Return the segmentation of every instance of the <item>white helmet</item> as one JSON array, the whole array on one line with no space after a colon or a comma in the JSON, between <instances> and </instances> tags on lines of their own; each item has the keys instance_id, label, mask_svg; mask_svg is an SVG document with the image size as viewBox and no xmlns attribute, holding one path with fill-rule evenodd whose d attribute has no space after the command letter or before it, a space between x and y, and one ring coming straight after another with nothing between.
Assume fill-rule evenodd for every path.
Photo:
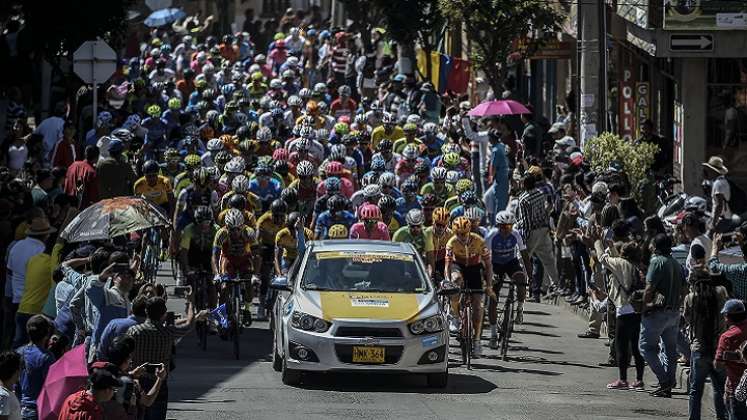
<instances>
[{"instance_id":1,"label":"white helmet","mask_svg":"<svg viewBox=\"0 0 747 420\"><path fill-rule=\"evenodd\" d=\"M412 123L417 125L420 123L421 119L421 118L419 115L415 114L410 114L406 119L406 123Z\"/></svg>"},{"instance_id":2,"label":"white helmet","mask_svg":"<svg viewBox=\"0 0 747 420\"><path fill-rule=\"evenodd\" d=\"M267 142L271 140L272 138L272 131L267 127L262 127L257 131L256 136L258 141L261 142Z\"/></svg>"},{"instance_id":3,"label":"white helmet","mask_svg":"<svg viewBox=\"0 0 747 420\"><path fill-rule=\"evenodd\" d=\"M497 213L495 220L496 225L507 225L511 224L511 225L516 223L516 219L513 213L508 211L504 210Z\"/></svg>"},{"instance_id":4,"label":"white helmet","mask_svg":"<svg viewBox=\"0 0 747 420\"><path fill-rule=\"evenodd\" d=\"M237 175L233 180L231 184L232 190L237 193L241 194L245 193L249 190L250 182L248 178L244 175Z\"/></svg>"},{"instance_id":5,"label":"white helmet","mask_svg":"<svg viewBox=\"0 0 747 420\"><path fill-rule=\"evenodd\" d=\"M697 196L693 196L688 198L685 202L684 206L685 210L691 211L695 211L703 213L707 212L707 202L704 198Z\"/></svg>"},{"instance_id":6,"label":"white helmet","mask_svg":"<svg viewBox=\"0 0 747 420\"><path fill-rule=\"evenodd\" d=\"M409 225L423 225L425 221L424 215L421 209L410 209L406 215L406 223Z\"/></svg>"},{"instance_id":7,"label":"white helmet","mask_svg":"<svg viewBox=\"0 0 747 420\"><path fill-rule=\"evenodd\" d=\"M395 185L396 179L394 173L390 172L385 172L380 175L379 180L379 184L382 186L387 186L392 187Z\"/></svg>"},{"instance_id":8,"label":"white helmet","mask_svg":"<svg viewBox=\"0 0 747 420\"><path fill-rule=\"evenodd\" d=\"M289 106L298 106L300 107L303 103L302 99L299 96L293 95L288 98L287 102Z\"/></svg>"},{"instance_id":9,"label":"white helmet","mask_svg":"<svg viewBox=\"0 0 747 420\"><path fill-rule=\"evenodd\" d=\"M309 161L301 161L298 165L296 169L297 175L300 176L313 176L315 171L314 165Z\"/></svg>"},{"instance_id":10,"label":"white helmet","mask_svg":"<svg viewBox=\"0 0 747 420\"><path fill-rule=\"evenodd\" d=\"M438 126L433 122L429 122L423 125L423 131L427 134L436 134L438 130Z\"/></svg>"},{"instance_id":11,"label":"white helmet","mask_svg":"<svg viewBox=\"0 0 747 420\"><path fill-rule=\"evenodd\" d=\"M282 87L282 82L280 79L274 78L275 79L271 79L269 86L272 89L278 89Z\"/></svg>"},{"instance_id":12,"label":"white helmet","mask_svg":"<svg viewBox=\"0 0 747 420\"><path fill-rule=\"evenodd\" d=\"M243 158L237 156L231 159L224 167L224 172L235 173L240 174L244 172L245 168L245 163Z\"/></svg>"},{"instance_id":13,"label":"white helmet","mask_svg":"<svg viewBox=\"0 0 747 420\"><path fill-rule=\"evenodd\" d=\"M243 215L241 211L234 208L230 208L227 212L225 216L225 225L230 228L235 228L240 227L244 224L245 220Z\"/></svg>"},{"instance_id":14,"label":"white helmet","mask_svg":"<svg viewBox=\"0 0 747 420\"><path fill-rule=\"evenodd\" d=\"M221 140L217 138L213 138L208 141L206 146L208 151L220 151L224 149L224 146Z\"/></svg>"}]
</instances>

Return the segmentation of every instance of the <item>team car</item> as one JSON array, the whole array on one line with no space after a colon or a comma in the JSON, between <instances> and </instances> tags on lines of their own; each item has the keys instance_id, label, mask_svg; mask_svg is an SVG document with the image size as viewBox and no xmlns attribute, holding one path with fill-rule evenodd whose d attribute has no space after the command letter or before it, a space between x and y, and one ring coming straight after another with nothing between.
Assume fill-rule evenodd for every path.
<instances>
[{"instance_id":1,"label":"team car","mask_svg":"<svg viewBox=\"0 0 747 420\"><path fill-rule=\"evenodd\" d=\"M282 382L291 386L300 382L303 372L331 372L336 371L409 373L426 374L429 387L446 387L448 379L448 350L449 338L446 319L437 296L417 251L408 243L366 240L312 241L289 269L287 277L278 277L272 283L273 288L279 290L272 314L273 344L273 368L282 373Z\"/></svg>"}]
</instances>

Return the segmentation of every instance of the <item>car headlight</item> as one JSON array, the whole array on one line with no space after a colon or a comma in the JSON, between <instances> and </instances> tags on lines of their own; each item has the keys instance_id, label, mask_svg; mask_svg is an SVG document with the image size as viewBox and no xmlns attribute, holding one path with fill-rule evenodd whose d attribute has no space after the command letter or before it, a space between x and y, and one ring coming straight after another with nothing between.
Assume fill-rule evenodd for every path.
<instances>
[{"instance_id":1,"label":"car headlight","mask_svg":"<svg viewBox=\"0 0 747 420\"><path fill-rule=\"evenodd\" d=\"M311 331L321 333L326 332L330 328L331 324L321 319L308 314L296 311L292 313L291 324L294 328L306 331Z\"/></svg>"},{"instance_id":2,"label":"car headlight","mask_svg":"<svg viewBox=\"0 0 747 420\"><path fill-rule=\"evenodd\" d=\"M439 315L435 315L424 319L419 320L409 325L410 332L415 335L421 335L421 334L438 332L444 330L444 326L445 327L443 318Z\"/></svg>"}]
</instances>

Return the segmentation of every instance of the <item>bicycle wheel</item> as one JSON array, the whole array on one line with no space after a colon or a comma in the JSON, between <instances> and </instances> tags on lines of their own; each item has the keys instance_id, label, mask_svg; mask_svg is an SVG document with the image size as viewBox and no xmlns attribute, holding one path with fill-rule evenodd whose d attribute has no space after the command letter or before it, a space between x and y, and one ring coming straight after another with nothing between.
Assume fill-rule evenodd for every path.
<instances>
[{"instance_id":1,"label":"bicycle wheel","mask_svg":"<svg viewBox=\"0 0 747 420\"><path fill-rule=\"evenodd\" d=\"M236 361L240 359L240 346L239 339L240 341L241 319L241 302L240 291L238 287L234 287L233 294L233 316L234 320L232 324L232 330L233 350Z\"/></svg>"},{"instance_id":2,"label":"bicycle wheel","mask_svg":"<svg viewBox=\"0 0 747 420\"><path fill-rule=\"evenodd\" d=\"M466 350L466 361L467 369L471 371L471 362L472 354L474 343L474 338L473 336L474 332L472 316L472 310L471 306L467 306L465 313L466 319L465 323L466 327L466 343L467 341Z\"/></svg>"},{"instance_id":3,"label":"bicycle wheel","mask_svg":"<svg viewBox=\"0 0 747 420\"><path fill-rule=\"evenodd\" d=\"M508 298L505 303L503 317L503 321L501 325L502 333L500 348L500 355L503 360L506 360L507 350L508 352L509 343L513 327L513 323L512 321L514 312L513 301Z\"/></svg>"}]
</instances>

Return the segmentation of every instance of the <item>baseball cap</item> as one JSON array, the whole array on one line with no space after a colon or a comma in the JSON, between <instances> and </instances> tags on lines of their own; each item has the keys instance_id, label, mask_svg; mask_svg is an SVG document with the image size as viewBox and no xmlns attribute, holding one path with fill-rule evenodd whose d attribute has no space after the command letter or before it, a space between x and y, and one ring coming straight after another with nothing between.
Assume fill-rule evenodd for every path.
<instances>
[{"instance_id":1,"label":"baseball cap","mask_svg":"<svg viewBox=\"0 0 747 420\"><path fill-rule=\"evenodd\" d=\"M597 193L603 194L606 195L609 191L609 189L607 183L602 181L597 181L599 182L594 183L592 187L592 194Z\"/></svg>"},{"instance_id":2,"label":"baseball cap","mask_svg":"<svg viewBox=\"0 0 747 420\"><path fill-rule=\"evenodd\" d=\"M561 130L565 131L565 125L562 123L554 123L548 131L548 134L553 134L557 133Z\"/></svg>"},{"instance_id":3,"label":"baseball cap","mask_svg":"<svg viewBox=\"0 0 747 420\"><path fill-rule=\"evenodd\" d=\"M565 136L555 141L555 144L562 147L572 147L576 146L576 142L575 141L572 137L568 136Z\"/></svg>"},{"instance_id":4,"label":"baseball cap","mask_svg":"<svg viewBox=\"0 0 747 420\"><path fill-rule=\"evenodd\" d=\"M734 314L741 313L745 312L745 305L741 300L737 299L730 299L725 302L723 309L721 310L721 314L725 315L728 314Z\"/></svg>"}]
</instances>

